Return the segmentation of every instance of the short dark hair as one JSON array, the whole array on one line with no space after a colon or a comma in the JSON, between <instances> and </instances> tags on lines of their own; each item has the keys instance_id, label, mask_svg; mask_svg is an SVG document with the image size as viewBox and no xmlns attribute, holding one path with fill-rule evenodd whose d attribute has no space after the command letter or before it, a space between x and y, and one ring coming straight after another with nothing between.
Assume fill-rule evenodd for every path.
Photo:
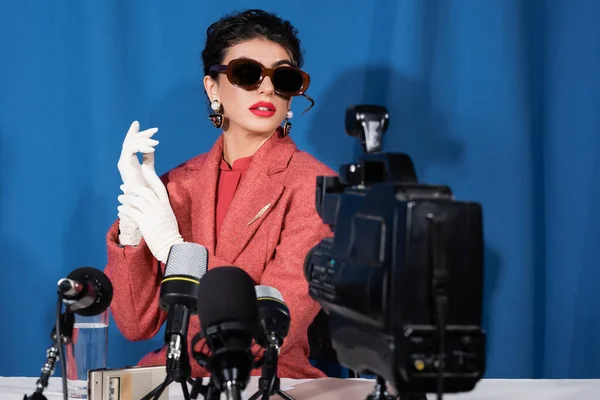
<instances>
[{"instance_id":1,"label":"short dark hair","mask_svg":"<svg viewBox=\"0 0 600 400\"><path fill-rule=\"evenodd\" d=\"M222 63L228 49L236 44L252 39L261 38L277 43L287 50L294 66L300 68L303 63L303 58L300 40L297 35L297 30L290 22L263 10L254 9L241 12L237 11L223 17L208 27L205 48L202 52L202 58L205 75L209 75L209 70L211 66Z\"/></svg>"}]
</instances>

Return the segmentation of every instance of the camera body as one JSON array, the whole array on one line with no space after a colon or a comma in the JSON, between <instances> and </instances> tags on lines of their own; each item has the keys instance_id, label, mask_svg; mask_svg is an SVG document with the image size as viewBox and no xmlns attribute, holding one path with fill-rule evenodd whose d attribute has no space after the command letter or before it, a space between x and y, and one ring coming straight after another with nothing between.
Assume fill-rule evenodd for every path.
<instances>
[{"instance_id":1,"label":"camera body","mask_svg":"<svg viewBox=\"0 0 600 400\"><path fill-rule=\"evenodd\" d=\"M360 105L347 109L346 130L350 135L360 137L364 153L358 162L341 165L339 177L321 176L317 178L316 208L322 220L332 228L334 235L321 241L307 255L304 267L311 297L318 301L329 318L332 343L341 364L359 373L375 374L393 385L398 393L422 393L439 391L442 385L444 393L470 391L483 375L485 367L485 334L481 326L483 283L483 235L481 206L473 202L456 201L449 186L419 185L410 156L399 153L381 153L381 137L387 128L389 115L384 107Z\"/></svg>"}]
</instances>

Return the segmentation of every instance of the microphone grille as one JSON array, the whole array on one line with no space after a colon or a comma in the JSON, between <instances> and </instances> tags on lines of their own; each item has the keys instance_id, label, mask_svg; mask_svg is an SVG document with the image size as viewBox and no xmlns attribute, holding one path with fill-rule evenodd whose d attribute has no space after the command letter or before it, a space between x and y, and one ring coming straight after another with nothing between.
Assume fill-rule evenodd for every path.
<instances>
[{"instance_id":1,"label":"microphone grille","mask_svg":"<svg viewBox=\"0 0 600 400\"><path fill-rule=\"evenodd\" d=\"M255 286L255 290L257 299L266 298L271 298L279 301L285 304L283 297L279 291L279 290L270 286L262 285L257 285L259 286Z\"/></svg>"},{"instance_id":2,"label":"microphone grille","mask_svg":"<svg viewBox=\"0 0 600 400\"><path fill-rule=\"evenodd\" d=\"M165 277L176 275L184 275L199 279L206 273L208 264L208 252L206 248L200 244L189 242L181 242L173 245L170 250L165 269Z\"/></svg>"},{"instance_id":3,"label":"microphone grille","mask_svg":"<svg viewBox=\"0 0 600 400\"><path fill-rule=\"evenodd\" d=\"M199 286L198 297L198 313L203 333L212 326L226 322L235 322L244 324L254 332L258 327L258 308L255 293L253 280L243 269L233 266L219 266L207 272Z\"/></svg>"},{"instance_id":4,"label":"microphone grille","mask_svg":"<svg viewBox=\"0 0 600 400\"><path fill-rule=\"evenodd\" d=\"M69 279L80 282L90 282L96 289L97 293L97 297L92 304L87 307L78 309L75 313L84 316L93 316L98 315L105 311L111 304L113 296L113 287L111 282L107 275L102 271L92 267L80 267L70 273L66 278Z\"/></svg>"}]
</instances>

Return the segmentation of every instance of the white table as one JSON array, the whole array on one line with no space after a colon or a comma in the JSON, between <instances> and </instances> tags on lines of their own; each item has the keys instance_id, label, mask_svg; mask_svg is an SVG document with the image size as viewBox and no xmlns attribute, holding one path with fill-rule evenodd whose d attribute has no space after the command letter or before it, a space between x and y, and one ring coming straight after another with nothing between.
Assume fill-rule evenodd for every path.
<instances>
[{"instance_id":1,"label":"white table","mask_svg":"<svg viewBox=\"0 0 600 400\"><path fill-rule=\"evenodd\" d=\"M460 400L596 400L600 399L600 379L588 380L515 380L487 379L479 382L474 391L455 395L445 395L443 399ZM324 399L363 400L370 391L374 382L366 379L344 379L327 378L315 380L303 380L281 379L281 388L297 400L306 399ZM23 400L24 394L31 395L34 390L37 378L23 377L0 377L0 400ZM51 378L48 387L44 393L48 400L61 400L61 382L59 378ZM181 388L172 384L169 388L170 399L177 400L183 399ZM257 378L253 377L244 393L244 399L249 398L257 389ZM428 395L428 400L435 400L435 395Z\"/></svg>"}]
</instances>

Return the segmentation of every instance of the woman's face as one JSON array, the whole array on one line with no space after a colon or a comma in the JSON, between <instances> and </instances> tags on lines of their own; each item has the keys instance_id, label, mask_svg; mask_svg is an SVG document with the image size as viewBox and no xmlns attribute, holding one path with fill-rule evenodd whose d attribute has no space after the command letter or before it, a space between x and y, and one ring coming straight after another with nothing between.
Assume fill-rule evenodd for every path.
<instances>
[{"instance_id":1,"label":"woman's face","mask_svg":"<svg viewBox=\"0 0 600 400\"><path fill-rule=\"evenodd\" d=\"M227 121L227 130L239 130L258 135L264 135L273 133L277 127L281 125L289 109L291 100L280 96L275 93L272 81L268 76L264 78L259 88L255 90L247 90L233 86L228 80L226 74L222 73L215 81L207 75L204 80L205 88L210 100L219 100L222 106L223 114ZM270 68L276 65L291 65L291 60L286 50L278 44L263 39L253 39L232 46L228 51L222 64L227 65L230 61L241 58L251 59L260 63L265 67Z\"/></svg>"}]
</instances>

